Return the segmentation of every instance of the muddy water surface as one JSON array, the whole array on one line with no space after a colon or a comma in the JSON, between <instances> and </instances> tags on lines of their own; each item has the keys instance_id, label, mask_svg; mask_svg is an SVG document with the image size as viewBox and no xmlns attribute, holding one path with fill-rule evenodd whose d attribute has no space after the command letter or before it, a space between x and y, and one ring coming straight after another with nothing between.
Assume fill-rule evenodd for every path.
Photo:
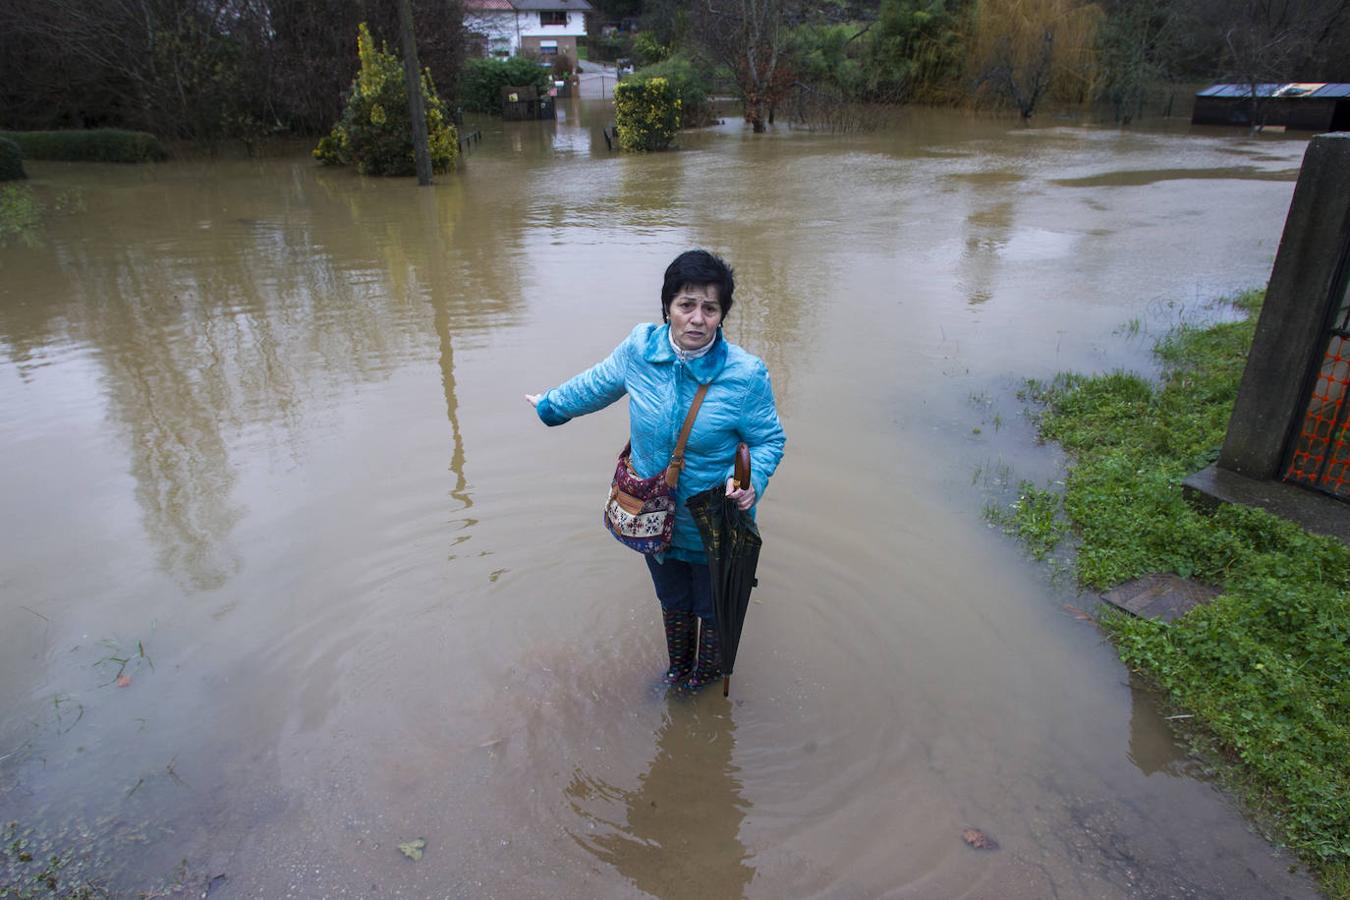
<instances>
[{"instance_id":1,"label":"muddy water surface","mask_svg":"<svg viewBox=\"0 0 1350 900\"><path fill-rule=\"evenodd\" d=\"M1188 764L1100 635L1063 605L1090 606L983 523L981 508L1015 478L1053 479L1059 459L1035 443L1013 395L1024 377L1151 365L1151 340L1176 322L1226 315L1213 299L1266 280L1304 142L1215 131L1041 127L914 112L898 130L868 136L748 135L737 122L683 138L680 152L624 158L604 151L604 107L570 106L558 123L489 124L462 171L430 189L316 168L302 155L253 161L180 161L152 167L32 164L37 190L61 201L34 242L0 250L0 819L19 821L122 889L161 883L180 861L217 896L880 896L944 897L1305 896L1312 890ZM638 322L656 318L661 271L675 253L699 244L727 255L740 281L727 333L768 362L790 444L760 512L767 543L731 698L669 699L653 687L664 651L645 567L599 529L599 501L627 426L624 404L556 430L542 427L521 399L598 361ZM975 852L960 840L964 827L985 829L1001 849ZM416 837L427 842L417 863L396 849Z\"/></svg>"}]
</instances>

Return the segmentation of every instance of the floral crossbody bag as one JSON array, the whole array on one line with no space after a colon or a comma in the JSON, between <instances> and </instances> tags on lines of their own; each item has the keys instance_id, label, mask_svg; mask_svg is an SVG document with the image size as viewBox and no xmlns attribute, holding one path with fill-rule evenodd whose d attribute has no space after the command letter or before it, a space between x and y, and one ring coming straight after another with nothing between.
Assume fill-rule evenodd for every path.
<instances>
[{"instance_id":1,"label":"floral crossbody bag","mask_svg":"<svg viewBox=\"0 0 1350 900\"><path fill-rule=\"evenodd\" d=\"M676 491L684 462L684 450L700 406L709 387L703 383L697 390L685 419L669 463L664 471L649 478L638 478L631 464L631 441L626 444L619 457L603 515L605 527L620 542L645 555L662 552L670 547L676 515Z\"/></svg>"}]
</instances>

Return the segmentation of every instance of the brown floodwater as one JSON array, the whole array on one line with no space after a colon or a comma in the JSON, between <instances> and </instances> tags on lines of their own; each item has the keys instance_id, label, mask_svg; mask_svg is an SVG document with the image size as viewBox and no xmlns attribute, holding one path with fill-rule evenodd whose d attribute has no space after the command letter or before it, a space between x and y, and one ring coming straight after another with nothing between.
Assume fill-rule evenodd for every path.
<instances>
[{"instance_id":1,"label":"brown floodwater","mask_svg":"<svg viewBox=\"0 0 1350 900\"><path fill-rule=\"evenodd\" d=\"M119 890L165 883L179 864L214 896L1181 897L1309 896L1314 890L1174 744L1160 710L1075 609L1094 603L984 522L1019 478L1055 480L1062 460L1035 437L1015 395L1024 378L1122 367L1153 371L1151 343L1174 324L1227 316L1217 297L1266 282L1305 142L1173 125L1124 130L912 111L895 128L867 135L748 134L738 121L682 137L679 152L621 157L604 149L605 106L571 103L556 123L490 123L461 170L430 189L315 167L302 153L256 160L192 159L145 167L32 163L33 186L49 208L41 231L0 249L0 820L13 820ZM625 404L555 430L542 427L521 399L598 361L638 322L657 318L660 276L671 256L693 245L725 253L739 276L729 335L768 362L789 443L759 514L766 542L731 697L669 698L654 686L665 661L657 607L642 561L603 533L598 508L627 426ZM963 828L984 829L1001 847L978 852L961 841ZM427 842L419 862L397 849L417 837Z\"/></svg>"}]
</instances>

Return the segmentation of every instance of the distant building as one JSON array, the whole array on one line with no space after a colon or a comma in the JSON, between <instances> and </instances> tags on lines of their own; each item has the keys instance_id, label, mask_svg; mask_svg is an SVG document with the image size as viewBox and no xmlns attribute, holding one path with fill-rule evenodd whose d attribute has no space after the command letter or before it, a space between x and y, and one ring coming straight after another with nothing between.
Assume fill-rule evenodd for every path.
<instances>
[{"instance_id":1,"label":"distant building","mask_svg":"<svg viewBox=\"0 0 1350 900\"><path fill-rule=\"evenodd\" d=\"M586 15L595 11L587 0L466 0L464 8L464 25L480 55L502 58L518 55L534 56L544 60L563 55L575 62L577 58L577 39L586 35Z\"/></svg>"},{"instance_id":2,"label":"distant building","mask_svg":"<svg viewBox=\"0 0 1350 900\"><path fill-rule=\"evenodd\" d=\"M1192 118L1193 124L1250 126L1254 124L1320 132L1350 130L1350 83L1287 83L1283 84L1259 84L1254 87L1246 84L1215 84L1197 93ZM1252 122L1259 109L1260 123Z\"/></svg>"}]
</instances>

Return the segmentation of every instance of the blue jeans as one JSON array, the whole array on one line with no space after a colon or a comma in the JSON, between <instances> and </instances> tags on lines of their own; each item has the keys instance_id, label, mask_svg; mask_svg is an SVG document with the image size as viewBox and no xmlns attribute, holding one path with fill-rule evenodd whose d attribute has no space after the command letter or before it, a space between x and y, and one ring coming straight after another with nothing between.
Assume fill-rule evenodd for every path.
<instances>
[{"instance_id":1,"label":"blue jeans","mask_svg":"<svg viewBox=\"0 0 1350 900\"><path fill-rule=\"evenodd\" d=\"M689 611L708 621L715 621L710 572L708 566L668 558L661 564L648 554L645 558L651 574L657 595L663 609L667 611Z\"/></svg>"}]
</instances>

